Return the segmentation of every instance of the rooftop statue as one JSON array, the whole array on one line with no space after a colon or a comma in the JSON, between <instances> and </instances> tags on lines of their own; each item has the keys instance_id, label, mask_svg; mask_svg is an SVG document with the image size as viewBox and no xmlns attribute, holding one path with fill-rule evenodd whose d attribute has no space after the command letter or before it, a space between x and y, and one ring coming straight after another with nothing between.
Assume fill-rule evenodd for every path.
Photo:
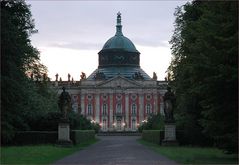
<instances>
[{"instance_id":1,"label":"rooftop statue","mask_svg":"<svg viewBox=\"0 0 239 165\"><path fill-rule=\"evenodd\" d=\"M58 75L59 77L58 73L55 75L56 79L55 81L58 81Z\"/></svg>"},{"instance_id":2,"label":"rooftop statue","mask_svg":"<svg viewBox=\"0 0 239 165\"><path fill-rule=\"evenodd\" d=\"M86 79L86 74L83 72L81 72L81 77L80 75L81 79Z\"/></svg>"},{"instance_id":3,"label":"rooftop statue","mask_svg":"<svg viewBox=\"0 0 239 165\"><path fill-rule=\"evenodd\" d=\"M68 72L68 81L70 81L71 76Z\"/></svg>"},{"instance_id":4,"label":"rooftop statue","mask_svg":"<svg viewBox=\"0 0 239 165\"><path fill-rule=\"evenodd\" d=\"M153 72L153 80L157 80L157 76L155 72Z\"/></svg>"}]
</instances>

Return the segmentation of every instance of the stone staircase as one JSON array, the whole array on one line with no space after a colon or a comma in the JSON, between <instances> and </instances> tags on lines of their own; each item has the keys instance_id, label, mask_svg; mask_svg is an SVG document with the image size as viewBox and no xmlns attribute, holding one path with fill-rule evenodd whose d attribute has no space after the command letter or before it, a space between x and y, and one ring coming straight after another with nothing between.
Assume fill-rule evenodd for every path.
<instances>
[{"instance_id":1,"label":"stone staircase","mask_svg":"<svg viewBox=\"0 0 239 165\"><path fill-rule=\"evenodd\" d=\"M117 131L113 132L101 132L97 133L97 136L141 136L141 133L139 132L131 132L125 131L117 132L119 131L115 132Z\"/></svg>"}]
</instances>

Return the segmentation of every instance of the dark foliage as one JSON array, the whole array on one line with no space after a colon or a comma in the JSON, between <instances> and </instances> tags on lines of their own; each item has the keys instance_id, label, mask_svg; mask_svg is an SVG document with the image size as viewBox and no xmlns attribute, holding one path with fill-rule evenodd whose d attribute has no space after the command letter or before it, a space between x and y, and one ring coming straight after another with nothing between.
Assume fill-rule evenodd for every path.
<instances>
[{"instance_id":1,"label":"dark foliage","mask_svg":"<svg viewBox=\"0 0 239 165\"><path fill-rule=\"evenodd\" d=\"M50 111L57 111L56 94L52 90L48 88L46 72L47 72L46 67L40 63L38 50L31 45L30 40L30 35L38 31L34 27L34 21L31 17L31 13L27 4L22 0L2 0L1 3L1 143L6 143L14 137L16 131L30 130L31 124L27 119L40 118L37 116ZM32 78L28 75L31 73L33 74Z\"/></svg>"},{"instance_id":2,"label":"dark foliage","mask_svg":"<svg viewBox=\"0 0 239 165\"><path fill-rule=\"evenodd\" d=\"M171 40L173 59L168 70L171 76L171 80L170 84L176 92L177 101L176 118L178 128L183 130L189 144L200 145L209 144L212 138L214 143L220 148L232 152L238 152L238 91L238 1L219 1L215 2L207 1L194 1L176 9L175 15L176 17L175 24L175 28L173 36Z\"/></svg>"},{"instance_id":3,"label":"dark foliage","mask_svg":"<svg viewBox=\"0 0 239 165\"><path fill-rule=\"evenodd\" d=\"M10 144L11 145L28 145L45 144L55 144L57 140L58 136L58 132L56 131L19 131L18 133L17 131L13 139Z\"/></svg>"}]
</instances>

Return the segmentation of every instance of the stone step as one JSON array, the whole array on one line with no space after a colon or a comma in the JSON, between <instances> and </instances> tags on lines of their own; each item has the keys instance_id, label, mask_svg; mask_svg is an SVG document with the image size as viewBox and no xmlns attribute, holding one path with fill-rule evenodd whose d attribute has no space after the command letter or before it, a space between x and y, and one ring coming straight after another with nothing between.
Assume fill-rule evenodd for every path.
<instances>
[{"instance_id":1,"label":"stone step","mask_svg":"<svg viewBox=\"0 0 239 165\"><path fill-rule=\"evenodd\" d=\"M97 133L97 136L141 136L141 133L137 132L101 132Z\"/></svg>"}]
</instances>

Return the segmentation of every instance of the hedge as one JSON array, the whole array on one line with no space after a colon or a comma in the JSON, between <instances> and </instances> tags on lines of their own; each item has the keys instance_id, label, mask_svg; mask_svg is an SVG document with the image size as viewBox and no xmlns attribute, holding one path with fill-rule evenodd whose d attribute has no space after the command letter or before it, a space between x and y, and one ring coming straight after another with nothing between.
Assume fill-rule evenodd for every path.
<instances>
[{"instance_id":1,"label":"hedge","mask_svg":"<svg viewBox=\"0 0 239 165\"><path fill-rule=\"evenodd\" d=\"M143 140L157 144L161 144L162 141L164 137L164 131L160 130L143 130L142 134L142 138Z\"/></svg>"},{"instance_id":2,"label":"hedge","mask_svg":"<svg viewBox=\"0 0 239 165\"><path fill-rule=\"evenodd\" d=\"M58 138L58 131L17 131L15 135L11 142L7 145L26 145L45 144L54 144L57 142ZM71 130L70 134L70 138L74 144L84 143L85 142L90 140L95 139L95 130Z\"/></svg>"},{"instance_id":3,"label":"hedge","mask_svg":"<svg viewBox=\"0 0 239 165\"><path fill-rule=\"evenodd\" d=\"M39 144L44 144L55 143L58 137L58 132L56 131L18 131L20 132L16 132L15 136L10 144L17 145L22 145Z\"/></svg>"},{"instance_id":4,"label":"hedge","mask_svg":"<svg viewBox=\"0 0 239 165\"><path fill-rule=\"evenodd\" d=\"M91 140L95 139L95 130L72 130L71 133L71 139L75 145L76 144L83 143L88 141Z\"/></svg>"}]
</instances>

